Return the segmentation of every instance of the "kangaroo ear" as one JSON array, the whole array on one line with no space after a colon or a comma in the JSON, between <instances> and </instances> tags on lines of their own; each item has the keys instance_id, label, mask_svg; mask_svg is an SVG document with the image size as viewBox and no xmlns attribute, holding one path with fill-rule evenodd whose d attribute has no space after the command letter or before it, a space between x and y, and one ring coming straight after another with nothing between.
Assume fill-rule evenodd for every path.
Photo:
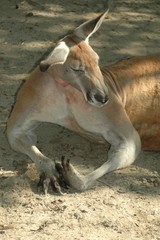
<instances>
[{"instance_id":1,"label":"kangaroo ear","mask_svg":"<svg viewBox=\"0 0 160 240\"><path fill-rule=\"evenodd\" d=\"M102 23L105 17L109 11L109 9L94 19L88 21L82 24L74 30L74 34L78 37L84 40L88 40L90 36L98 30Z\"/></svg>"},{"instance_id":2,"label":"kangaroo ear","mask_svg":"<svg viewBox=\"0 0 160 240\"><path fill-rule=\"evenodd\" d=\"M47 70L51 65L58 64L63 64L65 61L69 53L69 48L64 41L61 41L54 49L51 53L45 60L41 61L39 67L40 65L40 70L43 72L47 71Z\"/></svg>"}]
</instances>

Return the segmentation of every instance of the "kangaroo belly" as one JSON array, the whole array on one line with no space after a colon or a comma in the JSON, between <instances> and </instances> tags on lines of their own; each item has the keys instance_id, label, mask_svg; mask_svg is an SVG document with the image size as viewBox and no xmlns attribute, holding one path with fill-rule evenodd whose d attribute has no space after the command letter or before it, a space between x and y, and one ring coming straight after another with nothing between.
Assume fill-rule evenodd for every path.
<instances>
[{"instance_id":1,"label":"kangaroo belly","mask_svg":"<svg viewBox=\"0 0 160 240\"><path fill-rule=\"evenodd\" d=\"M142 144L142 148L145 150L160 150L160 94L159 92L156 96L152 95L148 96L148 98L141 99L140 101L133 100L131 104L128 107L127 112L134 127L135 127L139 134L141 138Z\"/></svg>"},{"instance_id":2,"label":"kangaroo belly","mask_svg":"<svg viewBox=\"0 0 160 240\"><path fill-rule=\"evenodd\" d=\"M159 136L155 137L156 136L146 137L148 138L144 137L142 139L142 149L148 151L160 151L160 133Z\"/></svg>"},{"instance_id":3,"label":"kangaroo belly","mask_svg":"<svg viewBox=\"0 0 160 240\"><path fill-rule=\"evenodd\" d=\"M157 105L153 105L153 102L148 102L145 108L145 100L143 106L142 105L142 104L131 106L133 107L129 109L128 114L133 125L138 132L140 136L142 144L142 149L145 150L151 150L156 151L160 150L160 106L158 109ZM132 108L132 112L131 110Z\"/></svg>"},{"instance_id":4,"label":"kangaroo belly","mask_svg":"<svg viewBox=\"0 0 160 240\"><path fill-rule=\"evenodd\" d=\"M160 151L160 124L151 122L153 123L149 124L145 123L138 124L135 124L135 128L136 128L141 138L142 145L142 149L144 150L155 151Z\"/></svg>"}]
</instances>

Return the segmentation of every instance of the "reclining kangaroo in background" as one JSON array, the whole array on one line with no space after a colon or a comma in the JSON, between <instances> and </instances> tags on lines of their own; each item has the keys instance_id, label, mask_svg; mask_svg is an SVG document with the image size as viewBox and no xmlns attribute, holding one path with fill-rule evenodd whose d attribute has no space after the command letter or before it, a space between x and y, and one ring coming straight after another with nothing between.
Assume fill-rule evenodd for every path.
<instances>
[{"instance_id":1,"label":"reclining kangaroo in background","mask_svg":"<svg viewBox=\"0 0 160 240\"><path fill-rule=\"evenodd\" d=\"M127 167L134 162L141 149L141 140L143 149L150 150L160 150L160 54L143 57L135 57L127 60L123 60L113 65L100 68L98 64L99 57L94 51L89 44L89 39L93 33L97 31L106 15L108 11L95 18L86 22L74 30L73 33L60 40L52 52L45 60L41 61L39 65L31 74L20 90L14 107L7 124L7 132L8 140L12 148L29 156L35 164L40 174L45 193L48 191L48 187L50 183L60 192L59 177L63 179L67 184L77 190L83 191L90 187L93 182L105 174L114 170ZM110 146L107 160L104 164L94 171L85 176L78 173L69 162L63 160L61 164L57 164L42 154L36 146L36 137L33 132L37 122L51 122L60 125L87 137L96 139L99 142L108 142Z\"/></svg>"}]
</instances>

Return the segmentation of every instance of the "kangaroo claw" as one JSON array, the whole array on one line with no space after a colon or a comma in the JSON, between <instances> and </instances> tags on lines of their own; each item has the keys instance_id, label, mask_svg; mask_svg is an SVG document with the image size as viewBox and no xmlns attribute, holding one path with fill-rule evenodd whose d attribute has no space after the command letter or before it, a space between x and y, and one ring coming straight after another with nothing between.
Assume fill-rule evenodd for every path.
<instances>
[{"instance_id":1,"label":"kangaroo claw","mask_svg":"<svg viewBox=\"0 0 160 240\"><path fill-rule=\"evenodd\" d=\"M47 195L49 188L49 186L52 186L53 190L56 190L59 194L63 195L63 191L62 193L61 188L57 180L54 176L50 177L46 177L45 173L42 173L40 176L40 181L39 179L38 187L42 187L43 191L44 191L45 195Z\"/></svg>"}]
</instances>

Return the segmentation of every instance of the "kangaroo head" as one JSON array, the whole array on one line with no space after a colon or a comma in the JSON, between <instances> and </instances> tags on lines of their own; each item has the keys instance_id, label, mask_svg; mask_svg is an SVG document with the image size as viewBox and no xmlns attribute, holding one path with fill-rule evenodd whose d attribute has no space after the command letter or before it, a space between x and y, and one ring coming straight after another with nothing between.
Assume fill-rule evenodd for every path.
<instances>
[{"instance_id":1,"label":"kangaroo head","mask_svg":"<svg viewBox=\"0 0 160 240\"><path fill-rule=\"evenodd\" d=\"M103 106L108 100L108 90L104 82L103 76L98 63L99 57L89 44L89 39L93 33L97 31L101 25L108 11L107 11L95 18L84 23L74 30L73 33L67 36L60 40L54 49L48 57L44 60L40 62L40 70L44 72L47 71L52 71L53 77L57 77L62 80L70 84L74 87L80 90L83 94L86 101L91 104L95 106Z\"/></svg>"}]
</instances>

